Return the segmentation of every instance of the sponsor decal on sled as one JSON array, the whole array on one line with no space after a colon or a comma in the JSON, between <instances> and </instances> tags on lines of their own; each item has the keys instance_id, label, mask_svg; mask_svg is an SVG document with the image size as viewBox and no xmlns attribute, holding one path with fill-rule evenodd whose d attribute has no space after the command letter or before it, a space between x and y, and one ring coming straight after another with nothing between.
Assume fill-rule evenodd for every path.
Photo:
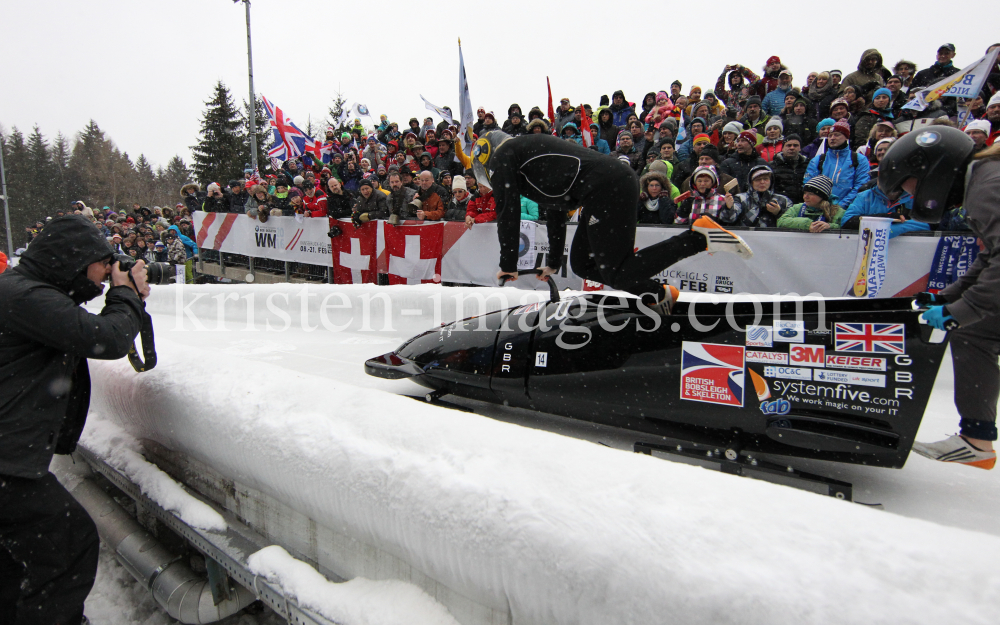
<instances>
[{"instance_id":1,"label":"sponsor decal on sled","mask_svg":"<svg viewBox=\"0 0 1000 625\"><path fill-rule=\"evenodd\" d=\"M789 414L791 406L790 402L782 398L771 401L762 401L760 405L761 412L766 415L785 415Z\"/></svg>"},{"instance_id":2,"label":"sponsor decal on sled","mask_svg":"<svg viewBox=\"0 0 1000 625\"><path fill-rule=\"evenodd\" d=\"M789 347L789 365L796 366L821 367L825 366L825 347L813 345L795 345Z\"/></svg>"},{"instance_id":3,"label":"sponsor decal on sled","mask_svg":"<svg viewBox=\"0 0 1000 625\"><path fill-rule=\"evenodd\" d=\"M758 397L758 400L763 401L769 399L771 396L770 389L765 379L752 368L747 368L755 391Z\"/></svg>"},{"instance_id":4,"label":"sponsor decal on sled","mask_svg":"<svg viewBox=\"0 0 1000 625\"><path fill-rule=\"evenodd\" d=\"M745 382L744 371L744 347L738 346L692 342L682 342L681 399L700 402L743 407Z\"/></svg>"},{"instance_id":5,"label":"sponsor decal on sled","mask_svg":"<svg viewBox=\"0 0 1000 625\"><path fill-rule=\"evenodd\" d=\"M885 388L886 376L881 374L865 373L860 372L819 369L815 371L814 380L820 382L877 387Z\"/></svg>"},{"instance_id":6,"label":"sponsor decal on sled","mask_svg":"<svg viewBox=\"0 0 1000 625\"><path fill-rule=\"evenodd\" d=\"M761 363L775 365L785 365L789 364L788 359L788 354L783 352L777 352L753 350L746 350L746 362Z\"/></svg>"},{"instance_id":7,"label":"sponsor decal on sled","mask_svg":"<svg viewBox=\"0 0 1000 625\"><path fill-rule=\"evenodd\" d=\"M877 357L857 356L837 355L831 354L826 356L826 367L829 368L874 371L886 371L886 359Z\"/></svg>"},{"instance_id":8,"label":"sponsor decal on sled","mask_svg":"<svg viewBox=\"0 0 1000 625\"><path fill-rule=\"evenodd\" d=\"M773 347L773 328L769 326L749 325L746 329L746 347Z\"/></svg>"},{"instance_id":9,"label":"sponsor decal on sled","mask_svg":"<svg viewBox=\"0 0 1000 625\"><path fill-rule=\"evenodd\" d=\"M546 303L533 303L531 304L523 305L515 309L510 315L519 315L537 311L545 307Z\"/></svg>"},{"instance_id":10,"label":"sponsor decal on sled","mask_svg":"<svg viewBox=\"0 0 1000 625\"><path fill-rule=\"evenodd\" d=\"M905 324L863 323L836 323L835 328L835 351L842 352L894 354L905 354Z\"/></svg>"},{"instance_id":11,"label":"sponsor decal on sled","mask_svg":"<svg viewBox=\"0 0 1000 625\"><path fill-rule=\"evenodd\" d=\"M775 320L773 324L774 342L798 343L803 343L805 335L804 321L788 320Z\"/></svg>"},{"instance_id":12,"label":"sponsor decal on sled","mask_svg":"<svg viewBox=\"0 0 1000 625\"><path fill-rule=\"evenodd\" d=\"M813 380L812 369L804 367L780 366L766 366L764 369L764 376L771 378L777 378L801 380Z\"/></svg>"}]
</instances>

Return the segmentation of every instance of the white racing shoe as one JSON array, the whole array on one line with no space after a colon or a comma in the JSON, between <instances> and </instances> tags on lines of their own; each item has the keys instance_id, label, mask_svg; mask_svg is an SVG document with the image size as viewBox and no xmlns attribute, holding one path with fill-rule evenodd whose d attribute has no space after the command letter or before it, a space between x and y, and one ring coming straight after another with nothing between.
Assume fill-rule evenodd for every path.
<instances>
[{"instance_id":1,"label":"white racing shoe","mask_svg":"<svg viewBox=\"0 0 1000 625\"><path fill-rule=\"evenodd\" d=\"M942 441L931 443L913 442L912 451L930 459L945 462L964 464L987 470L994 468L996 461L996 453L992 451L982 451L972 446L962 437L956 434Z\"/></svg>"},{"instance_id":2,"label":"white racing shoe","mask_svg":"<svg viewBox=\"0 0 1000 625\"><path fill-rule=\"evenodd\" d=\"M708 243L706 250L708 253L723 252L734 253L745 259L751 259L753 255L752 250L741 237L723 228L708 216L702 215L693 222L691 229L704 235Z\"/></svg>"},{"instance_id":3,"label":"white racing shoe","mask_svg":"<svg viewBox=\"0 0 1000 625\"><path fill-rule=\"evenodd\" d=\"M662 299L651 305L650 308L662 316L669 316L673 306L679 298L679 290L675 287L671 285L663 285L664 293Z\"/></svg>"}]
</instances>

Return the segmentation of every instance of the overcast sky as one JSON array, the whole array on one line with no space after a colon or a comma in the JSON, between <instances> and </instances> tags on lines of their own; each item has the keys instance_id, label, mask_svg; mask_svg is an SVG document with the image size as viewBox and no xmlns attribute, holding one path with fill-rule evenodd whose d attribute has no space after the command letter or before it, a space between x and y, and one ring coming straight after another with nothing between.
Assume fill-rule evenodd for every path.
<instances>
[{"instance_id":1,"label":"overcast sky","mask_svg":"<svg viewBox=\"0 0 1000 625\"><path fill-rule=\"evenodd\" d=\"M890 68L902 56L927 68L941 43L955 43L959 68L973 62L997 39L988 28L975 27L975 10L920 0L900 10L900 5L851 0L834 3L717 1L713 3L636 1L626 3L525 1L490 2L380 1L372 3L292 0L256 0L252 6L255 86L304 129L308 117L324 117L339 86L349 102L358 101L404 125L410 117L428 115L418 94L457 111L458 36L462 41L473 106L495 111L501 123L511 102L546 108L545 76L551 77L554 98L597 105L601 96L622 88L629 100L639 102L645 92L666 89L673 79L711 89L725 64L744 64L758 73L766 58L776 53L793 72L799 87L809 72L834 69L853 71L864 48L878 47ZM142 152L156 167L178 153L190 164L190 146L197 141L199 120L216 81L222 79L240 103L248 94L244 7L229 0L98 0L0 1L4 30L0 38L0 126L28 131L37 123L47 137L77 134L92 117L133 160ZM985 8L984 20L996 17Z\"/></svg>"}]
</instances>

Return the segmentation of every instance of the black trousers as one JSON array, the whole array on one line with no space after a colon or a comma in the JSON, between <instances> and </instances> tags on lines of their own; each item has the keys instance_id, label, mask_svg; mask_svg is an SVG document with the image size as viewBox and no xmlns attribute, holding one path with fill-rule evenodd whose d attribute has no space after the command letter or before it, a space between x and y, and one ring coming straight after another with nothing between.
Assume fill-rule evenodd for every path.
<instances>
[{"instance_id":1,"label":"black trousers","mask_svg":"<svg viewBox=\"0 0 1000 625\"><path fill-rule=\"evenodd\" d=\"M86 512L50 473L39 479L29 479L0 475L0 625L77 625L82 621L84 601L92 588L97 570L99 542L96 526Z\"/></svg>"},{"instance_id":2,"label":"black trousers","mask_svg":"<svg viewBox=\"0 0 1000 625\"><path fill-rule=\"evenodd\" d=\"M954 381L954 400L960 416L960 433L968 437L983 440L997 441L998 435L996 421L998 400L1000 396L1000 366L997 361L1000 356L1000 318L990 317L950 333L950 343L953 361Z\"/></svg>"},{"instance_id":3,"label":"black trousers","mask_svg":"<svg viewBox=\"0 0 1000 625\"><path fill-rule=\"evenodd\" d=\"M639 193L638 182L634 174L612 180L587 194L581 201L581 214L570 252L570 262L574 273L586 279L605 284L641 297L645 294L652 294L655 302L661 298L663 287L651 277L683 259L706 250L707 242L703 234L689 231L634 252Z\"/></svg>"}]
</instances>

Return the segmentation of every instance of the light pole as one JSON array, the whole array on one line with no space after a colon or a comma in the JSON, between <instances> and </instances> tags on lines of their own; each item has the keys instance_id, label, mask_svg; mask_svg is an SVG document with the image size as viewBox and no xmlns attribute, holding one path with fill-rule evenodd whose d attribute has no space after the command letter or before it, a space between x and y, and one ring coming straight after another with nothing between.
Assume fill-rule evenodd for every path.
<instances>
[{"instance_id":1,"label":"light pole","mask_svg":"<svg viewBox=\"0 0 1000 625\"><path fill-rule=\"evenodd\" d=\"M2 145L0 145L0 192L2 192L2 198L4 202L4 213L7 238L8 256L13 259L14 251L12 238L9 208L9 203L3 158L3 152Z\"/></svg>"},{"instance_id":2,"label":"light pole","mask_svg":"<svg viewBox=\"0 0 1000 625\"><path fill-rule=\"evenodd\" d=\"M257 154L258 150L257 146L256 127L256 101L253 80L252 47L251 42L250 7L250 0L233 0L235 4L241 2L245 3L247 38L248 62L249 88L250 96L249 104L250 110L249 118L250 122L251 166L256 173L258 169Z\"/></svg>"}]
</instances>

